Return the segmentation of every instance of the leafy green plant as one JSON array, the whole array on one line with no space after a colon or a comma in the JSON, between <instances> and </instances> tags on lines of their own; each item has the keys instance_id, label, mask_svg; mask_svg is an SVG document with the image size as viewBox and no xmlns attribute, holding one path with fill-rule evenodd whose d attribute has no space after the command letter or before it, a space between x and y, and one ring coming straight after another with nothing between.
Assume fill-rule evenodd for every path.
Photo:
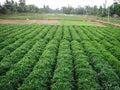
<instances>
[{"instance_id":1,"label":"leafy green plant","mask_svg":"<svg viewBox=\"0 0 120 90\"><path fill-rule=\"evenodd\" d=\"M0 87L2 90L7 89L14 90L12 89L17 89L19 85L23 82L24 78L28 76L28 75L31 71L32 70L31 66L32 68L38 60L40 56L41 55L43 50L45 46L45 41L41 40L37 42L36 43L33 47L24 57L25 58L21 58L23 59L21 60L10 69L6 74L7 75L2 76L1 79L0 83Z\"/></svg>"},{"instance_id":2,"label":"leafy green plant","mask_svg":"<svg viewBox=\"0 0 120 90\"><path fill-rule=\"evenodd\" d=\"M62 40L60 43L59 52L58 50L57 64L54 74L52 81L52 85L51 86L52 90L64 90L62 89L67 90L71 90L73 87L73 83L72 85L73 80L72 71L72 59L70 47L70 42L66 40Z\"/></svg>"}]
</instances>

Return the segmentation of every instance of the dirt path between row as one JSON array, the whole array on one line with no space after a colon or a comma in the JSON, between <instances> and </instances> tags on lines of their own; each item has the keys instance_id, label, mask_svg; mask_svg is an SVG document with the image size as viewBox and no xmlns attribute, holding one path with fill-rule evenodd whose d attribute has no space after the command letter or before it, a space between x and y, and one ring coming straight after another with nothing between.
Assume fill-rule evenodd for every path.
<instances>
[{"instance_id":1,"label":"dirt path between row","mask_svg":"<svg viewBox=\"0 0 120 90\"><path fill-rule=\"evenodd\" d=\"M58 20L20 20L6 19L0 19L0 24L49 24L53 25L51 24L59 25L60 23L60 21Z\"/></svg>"},{"instance_id":2,"label":"dirt path between row","mask_svg":"<svg viewBox=\"0 0 120 90\"><path fill-rule=\"evenodd\" d=\"M105 27L104 23L99 22L92 20L90 20L91 22L96 24L96 25L101 27Z\"/></svg>"},{"instance_id":3,"label":"dirt path between row","mask_svg":"<svg viewBox=\"0 0 120 90\"><path fill-rule=\"evenodd\" d=\"M105 22L103 21L90 18L88 19L92 22L93 22L104 25L104 24L108 24L114 26L120 27L120 24L116 24L109 22Z\"/></svg>"},{"instance_id":4,"label":"dirt path between row","mask_svg":"<svg viewBox=\"0 0 120 90\"><path fill-rule=\"evenodd\" d=\"M45 24L56 25L60 25L60 20L22 20L8 19L0 19L0 24ZM99 20L97 20L92 18L88 18L86 19L94 23L98 26L104 27L106 25L104 24L109 24L115 26L120 27L120 24L115 24L106 22Z\"/></svg>"}]
</instances>

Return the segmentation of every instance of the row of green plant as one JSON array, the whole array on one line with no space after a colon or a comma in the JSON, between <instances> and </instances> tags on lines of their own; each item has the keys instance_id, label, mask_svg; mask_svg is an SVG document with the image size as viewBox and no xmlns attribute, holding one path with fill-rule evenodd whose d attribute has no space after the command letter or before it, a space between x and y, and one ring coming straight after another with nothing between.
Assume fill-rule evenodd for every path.
<instances>
[{"instance_id":1,"label":"row of green plant","mask_svg":"<svg viewBox=\"0 0 120 90\"><path fill-rule=\"evenodd\" d=\"M99 50L104 57L104 58L109 64L110 65L111 65L113 69L117 74L119 77L120 79L120 61L108 51L107 51L103 45L104 44L101 44L97 42L93 41L95 42L93 42L95 47Z\"/></svg>"},{"instance_id":2,"label":"row of green plant","mask_svg":"<svg viewBox=\"0 0 120 90\"><path fill-rule=\"evenodd\" d=\"M100 86L98 82L97 74L92 68L89 62L88 63L88 58L84 53L84 51L82 45L78 42L82 42L81 41L83 38L79 36L79 34L83 35L82 34L85 36L81 31L82 30L80 30L76 27L72 28L74 27L70 27L71 36L73 40L71 43L72 52L73 60L74 58L73 62L74 66L75 73L74 71L75 75L76 83L75 82L76 86L76 89L81 90L81 89L84 90L99 90L100 88ZM86 36L84 39L84 40L88 40Z\"/></svg>"},{"instance_id":3,"label":"row of green plant","mask_svg":"<svg viewBox=\"0 0 120 90\"><path fill-rule=\"evenodd\" d=\"M98 37L101 39L99 40L105 40L114 45L118 47L120 47L120 43L119 45L120 41L119 43L120 40L119 35L120 33L119 28L114 28L116 27L112 28L114 27L107 28L109 27L105 27L101 28L97 27L95 28L90 29L92 30L88 30L92 32L90 33L92 33Z\"/></svg>"},{"instance_id":4,"label":"row of green plant","mask_svg":"<svg viewBox=\"0 0 120 90\"><path fill-rule=\"evenodd\" d=\"M47 43L43 40L38 40L40 41L37 41L35 45L34 45L32 49L30 49L28 53L17 63L11 67L9 71L3 76L1 77L0 84L0 88L3 90L8 90L6 89L14 90L18 88L23 82L24 80L29 74L32 70L34 66L39 59L40 55L41 55L46 44Z\"/></svg>"},{"instance_id":5,"label":"row of green plant","mask_svg":"<svg viewBox=\"0 0 120 90\"><path fill-rule=\"evenodd\" d=\"M57 26L53 26L49 31L45 38L45 40L49 41L50 40L52 39L56 32L58 27Z\"/></svg>"},{"instance_id":6,"label":"row of green plant","mask_svg":"<svg viewBox=\"0 0 120 90\"><path fill-rule=\"evenodd\" d=\"M33 45L32 49L29 50L27 54L24 55L24 57L11 67L9 71L8 72L7 71L5 75L1 76L0 85L0 87L2 90L7 89L13 90L16 89L21 86L25 78L30 74L33 69L33 68L35 65L39 60L40 56L41 56L44 49L46 45L49 41L45 38L50 38L52 39L54 35L56 28L57 27L49 26L52 27L48 32L48 29L43 30L43 33L39 33L41 34L37 36L33 39L37 41L36 42L34 46ZM41 39L40 37L41 35Z\"/></svg>"},{"instance_id":7,"label":"row of green plant","mask_svg":"<svg viewBox=\"0 0 120 90\"><path fill-rule=\"evenodd\" d=\"M1 49L8 45L15 42L17 39L20 39L22 37L26 36L28 34L32 31L32 29L29 30L24 29L19 31L17 28L15 33L19 33L17 35L15 35L15 37L9 37L4 40L0 43L0 47ZM3 39L5 36L2 36ZM17 32L18 30L19 32ZM22 31L21 33L20 31ZM14 34L13 32L12 34ZM9 31L8 31L9 32ZM12 39L11 39L12 38Z\"/></svg>"},{"instance_id":8,"label":"row of green plant","mask_svg":"<svg viewBox=\"0 0 120 90\"><path fill-rule=\"evenodd\" d=\"M18 26L16 27L15 25L13 27L15 26L16 28L11 28L10 30L8 26L7 33L8 35L7 35L3 33L3 34L0 34L1 35L1 40L0 40L1 41L1 45L0 45L1 47L0 48L2 48L5 47L7 45L14 42L20 38L28 34L37 28L36 26L32 26L32 25L27 27L18 27ZM12 31L12 33L8 33ZM14 29L14 30L11 30L11 29ZM11 40L12 37L13 39ZM20 37L20 36L22 36ZM41 26L42 27L42 26ZM18 28L17 27L18 27Z\"/></svg>"},{"instance_id":9,"label":"row of green plant","mask_svg":"<svg viewBox=\"0 0 120 90\"><path fill-rule=\"evenodd\" d=\"M94 29L93 31L91 30L88 31L84 30L84 31L89 38L93 38L92 34L93 35L94 35L94 39L92 39L90 40L94 43L92 44L96 46L99 51L100 48L101 52L105 52L103 53L104 57L108 57L105 59L107 59L109 63L116 71L116 74L117 72L119 76L120 71L118 70L120 69L115 66L118 66L119 67L119 62L120 64L119 59L119 55L120 57L119 51L119 47L113 45L109 43L111 41L103 40L97 40L99 39L95 40L94 40L96 37L97 39L100 34L97 33L97 36L96 33L95 34ZM119 43L120 42L116 43L119 44ZM115 65L112 64L113 62L114 64ZM89 34L90 32L91 34ZM106 38L105 36L104 38ZM116 67L116 69L114 68ZM114 57L115 56L117 57Z\"/></svg>"},{"instance_id":10,"label":"row of green plant","mask_svg":"<svg viewBox=\"0 0 120 90\"><path fill-rule=\"evenodd\" d=\"M90 62L94 69L95 69L95 72L97 69L100 70L100 68L101 68L101 72L97 72L99 76L98 77L100 79L99 77L100 77L100 75L102 76L103 75L102 79L103 79L103 81L100 81L100 82L104 82L104 84L102 83L102 84L100 83L100 85L102 86L103 89L106 89L106 90L110 88L111 90L113 90L113 89L119 89L119 77L118 76L120 71L119 71L119 68L118 67L119 67L119 64L120 62L118 60L112 58L112 59L109 58L109 59L106 58L104 59L105 56L108 56L107 53L109 53L109 52L106 52L106 54L104 55L104 53L103 53L103 56L101 55L100 51L96 51L99 50L100 47L99 47L99 45L95 45L98 46L98 48L97 49L92 46L92 44L94 45L95 43L90 44L91 41L93 42L96 41L97 43L99 42L97 42L98 39L97 38L96 36L94 36L88 31L87 30L89 30L89 29L86 29L86 32L85 31L84 32L87 35L86 37L90 38L90 40L89 41L87 41L86 40L82 42L84 47L84 43L86 45L85 48L87 48L86 52L88 56L90 56L90 59L91 61ZM105 76L105 73L108 71L108 73L110 73L110 77ZM104 78L108 78L108 81L105 82L104 80ZM92 58L94 60L94 56L96 61L92 61ZM105 69L106 72L102 72L102 69L104 70ZM115 79L112 78L114 75ZM116 64L113 65L113 63L116 63ZM101 64L101 67L98 66ZM105 67L103 67L104 65L106 65ZM107 62L106 59L109 61ZM94 63L91 63L91 62L94 62ZM109 78L111 78L110 81ZM113 81L113 83L110 82ZM81 31L79 30L79 32ZM81 35L81 33L79 33ZM100 59L102 59L101 61ZM112 61L110 62L110 60ZM96 64L95 62L97 62ZM115 68L115 66L117 67ZM103 68L101 68L102 66ZM116 73L114 71L116 71ZM99 75L99 73L101 74ZM116 84L114 84L115 82ZM111 86L109 86L110 84ZM117 64L117 63L119 63ZM111 67L111 66L113 66ZM112 68L114 68L112 69ZM118 73L116 74L116 73ZM83 29L84 30L84 29ZM109 60L110 59L110 60ZM110 64L110 65L109 65ZM107 65L108 65L108 66ZM111 65L111 66L110 66ZM117 66L118 66L118 67ZM96 68L97 67L97 68ZM99 68L98 68L99 67ZM114 70L115 69L115 70ZM118 71L118 72L117 72ZM101 72L102 72L102 73ZM117 75L118 74L118 75ZM112 80L113 79L113 80Z\"/></svg>"},{"instance_id":11,"label":"row of green plant","mask_svg":"<svg viewBox=\"0 0 120 90\"><path fill-rule=\"evenodd\" d=\"M7 34L9 29L10 31L8 32L11 33L12 31L16 31L14 30L19 28L20 30L20 26L22 29L23 28L24 28L25 25L22 26L22 27L21 26L22 25L17 25L9 24L11 25L5 24L0 24L0 28L1 26L0 31L0 35L5 34ZM29 27L29 26L28 25L28 27Z\"/></svg>"},{"instance_id":12,"label":"row of green plant","mask_svg":"<svg viewBox=\"0 0 120 90\"><path fill-rule=\"evenodd\" d=\"M120 52L119 46L115 46L116 44L120 44L119 43L118 41L114 41L116 42L112 44L109 42L111 41L103 40L96 41L98 40L94 41L93 40L93 45L97 45L96 46L98 49L99 50L100 48L101 52L105 52L103 54L105 58L106 56L106 59L108 62L113 68L114 70L115 68L115 70L119 77L120 77L120 68L117 67L120 67L120 60L119 62L120 58L120 55L119 50ZM96 33L92 33L96 36L94 38L95 38L100 35L98 34L96 35ZM92 38L92 35L91 37L88 33L87 36L88 34L89 38ZM90 30L86 32L88 32L91 33L89 31L93 31L91 30ZM106 38L105 36L104 38Z\"/></svg>"},{"instance_id":13,"label":"row of green plant","mask_svg":"<svg viewBox=\"0 0 120 90\"><path fill-rule=\"evenodd\" d=\"M7 28L5 28L5 26L2 26L0 25L1 28L0 28L0 37L1 39L0 39L0 42L1 42L6 39L5 38L7 38L11 33L15 33L16 32L16 29L21 29L17 25L15 27L13 26L13 27L8 27L9 25L7 26ZM4 37L5 35L6 37ZM4 37L4 38L3 37Z\"/></svg>"},{"instance_id":14,"label":"row of green plant","mask_svg":"<svg viewBox=\"0 0 120 90\"><path fill-rule=\"evenodd\" d=\"M77 26L69 26L39 25L41 26L34 25L30 25L29 27L30 31L28 34L25 32L29 31L27 27L23 27L28 31L23 32L20 28L18 30L15 26L16 31L14 30L8 34L6 31L10 32L9 31L9 27L5 28L4 28L4 24L1 28L7 29L0 33L2 33L7 36L8 39L11 40L15 37L19 38L15 42L6 44L6 45L0 52L1 57L0 68L0 88L3 90L9 90L7 89L14 90L18 89L21 90L30 90L34 89L45 90L71 90L76 89L81 90L119 90L120 88L120 61L119 55L120 57L119 48L119 34L120 32L118 28L97 27ZM21 37L19 36L20 34L19 33L21 33ZM18 36L13 36L18 34ZM12 28L12 24L10 27ZM6 41L6 39L2 41ZM60 42L60 47L59 45Z\"/></svg>"},{"instance_id":15,"label":"row of green plant","mask_svg":"<svg viewBox=\"0 0 120 90\"><path fill-rule=\"evenodd\" d=\"M44 50L44 51L41 56L39 60L36 64L34 68L33 69L33 70L25 80L21 87L17 89L20 90L48 90L50 87L50 80L52 76L53 69L56 58L57 51L58 47L58 43L59 44L57 40L51 40L47 45Z\"/></svg>"},{"instance_id":16,"label":"row of green plant","mask_svg":"<svg viewBox=\"0 0 120 90\"><path fill-rule=\"evenodd\" d=\"M105 40L101 40L100 43L103 44L106 50L108 50L112 55L114 55L117 59L120 60L120 52L119 51L120 51L120 42L116 39L117 37L115 33L115 37L110 35L111 37L114 37L114 39L109 39L109 38L104 37ZM120 33L119 31L118 33ZM116 30L116 29L113 29ZM106 31L107 31L107 30ZM110 32L110 31L109 31ZM110 33L111 34L111 33ZM107 34L106 34L107 35ZM98 36L98 35L97 36ZM119 36L118 37L119 37Z\"/></svg>"},{"instance_id":17,"label":"row of green plant","mask_svg":"<svg viewBox=\"0 0 120 90\"><path fill-rule=\"evenodd\" d=\"M106 49L107 50L111 52L115 57L117 57L118 60L120 60L120 52L119 54L120 48L119 50L120 47L118 46L119 42L117 39L116 41L114 36L111 37L113 38L108 38L105 36L102 36L101 38L101 34L96 32L95 32L94 28L87 28L89 29L85 29L84 31L89 38L93 41L97 41L104 45L104 46ZM111 41L115 41L113 42L111 44ZM105 33L107 36L108 32L107 34ZM88 30L90 31L85 31ZM109 36L111 36L110 34ZM109 29L109 28L108 27L108 29ZM97 29L96 28L96 30L97 30ZM110 31L109 30L109 32L110 32ZM115 33L115 35L116 35L116 34ZM104 41L104 39L105 39L105 40ZM117 44L117 45L116 46L116 44Z\"/></svg>"},{"instance_id":18,"label":"row of green plant","mask_svg":"<svg viewBox=\"0 0 120 90\"><path fill-rule=\"evenodd\" d=\"M30 33L23 36L23 34L19 36L19 39L14 42L15 43L10 44L7 42L5 43L7 46L2 49L1 48L0 54L0 58L1 60L6 56L8 55L19 47L28 40L29 40L36 36L40 31L38 30L34 30L33 32L31 31L32 29L29 31L28 29L29 32ZM8 41L10 41L14 38L10 38L10 40ZM5 44L3 44L3 45L4 45Z\"/></svg>"},{"instance_id":19,"label":"row of green plant","mask_svg":"<svg viewBox=\"0 0 120 90\"><path fill-rule=\"evenodd\" d=\"M88 58L84 53L83 48L79 42L74 40L71 42L72 49L72 53L74 61L75 67L75 75L77 83L78 90L99 90L100 88L100 86L98 82L97 74L92 68L89 62L88 63Z\"/></svg>"},{"instance_id":20,"label":"row of green plant","mask_svg":"<svg viewBox=\"0 0 120 90\"><path fill-rule=\"evenodd\" d=\"M100 41L100 38L96 37L95 34L90 33L90 30L93 30L91 26L90 28L88 27L84 27L82 28L83 32L84 34L85 32L85 34L89 39L91 41Z\"/></svg>"},{"instance_id":21,"label":"row of green plant","mask_svg":"<svg viewBox=\"0 0 120 90\"><path fill-rule=\"evenodd\" d=\"M74 29L78 34L82 42L82 40L90 40L83 31L85 30L81 29L84 27L81 27L75 26Z\"/></svg>"},{"instance_id":22,"label":"row of green plant","mask_svg":"<svg viewBox=\"0 0 120 90\"><path fill-rule=\"evenodd\" d=\"M35 38L35 40L39 40L39 39L40 37L42 38L46 35L49 29L53 27L51 26L49 26L45 28L44 27L40 28L37 29L39 30L35 29L36 30L32 31L28 34L25 36L19 38L21 39L16 40L14 43L10 44L4 48L0 51L0 59L2 60L4 56L6 56L10 54L12 52L17 48L19 47L28 40L32 39L33 38L40 33L40 35L41 36L37 38ZM12 39L11 37L10 40ZM32 29L31 28L31 30L32 30Z\"/></svg>"},{"instance_id":23,"label":"row of green plant","mask_svg":"<svg viewBox=\"0 0 120 90\"><path fill-rule=\"evenodd\" d=\"M35 42L34 40L30 40L32 41L28 41L26 42L18 48L12 52L7 56L4 57L0 63L0 75L6 74L4 73L7 72L10 68L11 67L16 63L20 61L29 50L31 49Z\"/></svg>"},{"instance_id":24,"label":"row of green plant","mask_svg":"<svg viewBox=\"0 0 120 90\"><path fill-rule=\"evenodd\" d=\"M98 75L99 82L102 88L102 89L107 90L113 90L120 89L119 86L120 82L119 84L120 80L118 76L114 71L114 70L108 63L105 58L106 57L102 55L100 51L93 46L93 42L92 44L88 41L83 41L82 43L83 45L87 55L88 55L90 59L89 60L91 61L89 61L92 66L97 73Z\"/></svg>"},{"instance_id":25,"label":"row of green plant","mask_svg":"<svg viewBox=\"0 0 120 90\"><path fill-rule=\"evenodd\" d=\"M27 51L28 52L31 47L32 49L32 47L36 41L37 39L38 41L41 37L41 35L45 35L48 31L48 29L41 31L40 33L36 35L37 34L31 33L31 35L30 35L32 39L30 39L30 41L27 41L20 46L20 47L16 49L8 55L4 57L0 63L0 74L4 74L4 71L5 73L8 69L9 71L9 69L12 65L20 60L22 59L20 58L23 58L26 53L27 55ZM32 35L36 36L33 38ZM27 39L28 40L28 36Z\"/></svg>"},{"instance_id":26,"label":"row of green plant","mask_svg":"<svg viewBox=\"0 0 120 90\"><path fill-rule=\"evenodd\" d=\"M106 49L112 54L119 60L120 60L120 47L115 46L108 42L104 40L99 43L103 44Z\"/></svg>"},{"instance_id":27,"label":"row of green plant","mask_svg":"<svg viewBox=\"0 0 120 90\"><path fill-rule=\"evenodd\" d=\"M75 27L70 26L69 29L71 36L72 40L81 41L80 37L79 36L76 32L74 28Z\"/></svg>"},{"instance_id":28,"label":"row of green plant","mask_svg":"<svg viewBox=\"0 0 120 90\"><path fill-rule=\"evenodd\" d=\"M71 38L70 33L68 27L69 26L63 26L63 31L64 29L63 34L63 39L70 41L71 41Z\"/></svg>"},{"instance_id":29,"label":"row of green plant","mask_svg":"<svg viewBox=\"0 0 120 90\"><path fill-rule=\"evenodd\" d=\"M63 37L63 27L61 26L59 26L55 34L54 39L60 41Z\"/></svg>"},{"instance_id":30,"label":"row of green plant","mask_svg":"<svg viewBox=\"0 0 120 90\"><path fill-rule=\"evenodd\" d=\"M73 87L73 74L72 70L73 72L72 67L73 67L72 64L72 58L70 46L70 42L67 40L63 40L60 42L59 51L58 49L57 63L54 73L52 80L51 89L54 90L71 90Z\"/></svg>"}]
</instances>

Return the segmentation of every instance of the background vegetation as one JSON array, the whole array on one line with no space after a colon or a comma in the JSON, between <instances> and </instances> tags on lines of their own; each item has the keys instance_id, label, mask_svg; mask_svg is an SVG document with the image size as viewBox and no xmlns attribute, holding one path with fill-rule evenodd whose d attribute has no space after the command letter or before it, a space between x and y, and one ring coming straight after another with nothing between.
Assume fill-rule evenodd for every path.
<instances>
[{"instance_id":1,"label":"background vegetation","mask_svg":"<svg viewBox=\"0 0 120 90\"><path fill-rule=\"evenodd\" d=\"M104 5L99 7L95 6L92 7L88 6L83 7L79 6L77 8L73 8L73 7L68 5L67 7L62 7L61 9L57 8L56 9L52 9L47 5L46 7L44 4L43 8L38 8L37 6L33 5L26 5L25 0L19 0L19 2L15 2L14 0L6 0L6 2L2 5L0 5L0 14L8 14L23 13L58 13L67 14L71 14L86 15L96 15L104 17L108 15L108 10L108 8L110 12L109 13L112 16L116 14L116 15L120 16L120 3L118 2L114 2L111 6L107 7L106 8L106 3L104 3Z\"/></svg>"}]
</instances>

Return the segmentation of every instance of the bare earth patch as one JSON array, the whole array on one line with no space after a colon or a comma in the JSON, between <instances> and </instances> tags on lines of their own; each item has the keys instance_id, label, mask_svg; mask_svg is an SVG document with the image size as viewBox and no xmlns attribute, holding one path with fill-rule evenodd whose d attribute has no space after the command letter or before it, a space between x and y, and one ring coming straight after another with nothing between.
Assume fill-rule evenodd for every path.
<instances>
[{"instance_id":1,"label":"bare earth patch","mask_svg":"<svg viewBox=\"0 0 120 90\"><path fill-rule=\"evenodd\" d=\"M100 22L97 21L92 19L87 19L94 23L98 26L105 27L104 23Z\"/></svg>"},{"instance_id":2,"label":"bare earth patch","mask_svg":"<svg viewBox=\"0 0 120 90\"><path fill-rule=\"evenodd\" d=\"M120 24L115 24L110 22L106 22L99 20L96 21L104 24L108 24L113 26L120 27Z\"/></svg>"},{"instance_id":3,"label":"bare earth patch","mask_svg":"<svg viewBox=\"0 0 120 90\"><path fill-rule=\"evenodd\" d=\"M108 24L114 26L120 27L120 24L116 24L109 22L107 22L99 20L93 19L89 19L90 21L96 23L99 27L99 25L103 25L104 27L104 24Z\"/></svg>"},{"instance_id":4,"label":"bare earth patch","mask_svg":"<svg viewBox=\"0 0 120 90\"><path fill-rule=\"evenodd\" d=\"M0 19L0 24L52 24L59 25L60 23L60 21L58 20L20 20L6 19Z\"/></svg>"}]
</instances>

